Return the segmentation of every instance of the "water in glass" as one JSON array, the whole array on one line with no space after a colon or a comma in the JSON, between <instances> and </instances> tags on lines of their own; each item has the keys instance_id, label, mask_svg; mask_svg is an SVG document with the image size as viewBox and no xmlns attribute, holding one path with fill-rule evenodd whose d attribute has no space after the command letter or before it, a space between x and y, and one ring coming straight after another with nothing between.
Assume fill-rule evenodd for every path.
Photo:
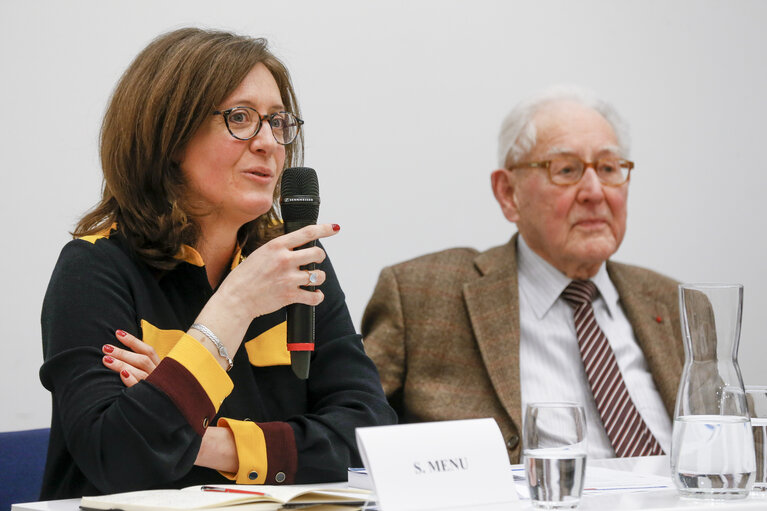
<instances>
[{"instance_id":1,"label":"water in glass","mask_svg":"<svg viewBox=\"0 0 767 511\"><path fill-rule=\"evenodd\" d=\"M736 498L747 495L754 479L755 463L750 420L740 416L696 415L675 419L672 442L671 461L672 475L678 488L683 496L702 496L708 494L725 498L729 496Z\"/></svg>"},{"instance_id":2,"label":"water in glass","mask_svg":"<svg viewBox=\"0 0 767 511\"><path fill-rule=\"evenodd\" d=\"M763 418L752 418L751 423L756 459L756 468L754 484L752 491L767 492L767 453L765 450L765 444L767 444L767 419Z\"/></svg>"},{"instance_id":3,"label":"water in glass","mask_svg":"<svg viewBox=\"0 0 767 511\"><path fill-rule=\"evenodd\" d=\"M584 480L586 461L586 453L581 454L544 449L534 449L524 452L524 460L531 500L540 508L547 509L559 509L576 507L580 501Z\"/></svg>"}]
</instances>

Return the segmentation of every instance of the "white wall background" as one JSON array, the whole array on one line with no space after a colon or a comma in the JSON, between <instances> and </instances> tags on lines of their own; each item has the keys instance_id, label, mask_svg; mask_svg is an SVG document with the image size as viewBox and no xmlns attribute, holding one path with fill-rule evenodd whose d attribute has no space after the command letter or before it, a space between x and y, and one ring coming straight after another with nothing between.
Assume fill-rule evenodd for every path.
<instances>
[{"instance_id":1,"label":"white wall background","mask_svg":"<svg viewBox=\"0 0 767 511\"><path fill-rule=\"evenodd\" d=\"M703 1L524 0L424 1L183 1L77 2L6 0L0 4L0 165L2 174L0 282L0 431L48 426L50 398L37 379L41 356L39 314L43 294L59 251L78 217L96 202L100 188L97 137L103 111L114 84L134 56L157 34L189 24L266 36L292 72L306 122L306 164L319 170L323 204L319 220L341 224L342 233L326 243L346 292L352 316L357 324L382 266L446 247L468 245L483 249L505 242L514 230L503 218L490 192L489 174L495 167L496 135L502 117L517 101L548 85L563 82L583 84L612 101L630 122L636 171L632 176L627 237L615 259L643 265L685 281L731 281L745 284L745 303L740 361L746 382L767 383L764 367L767 296L764 206L767 172L764 163L767 78L767 2L755 0Z\"/></svg>"}]
</instances>

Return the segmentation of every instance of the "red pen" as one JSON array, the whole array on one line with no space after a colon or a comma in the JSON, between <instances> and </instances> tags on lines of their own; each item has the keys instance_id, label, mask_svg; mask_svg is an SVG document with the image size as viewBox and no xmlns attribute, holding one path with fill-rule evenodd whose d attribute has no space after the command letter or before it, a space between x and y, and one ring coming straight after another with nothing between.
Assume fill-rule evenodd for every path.
<instances>
[{"instance_id":1,"label":"red pen","mask_svg":"<svg viewBox=\"0 0 767 511\"><path fill-rule=\"evenodd\" d=\"M205 491L231 493L246 494L266 496L266 494L262 492L230 488L226 488L213 486L202 486L200 490Z\"/></svg>"}]
</instances>

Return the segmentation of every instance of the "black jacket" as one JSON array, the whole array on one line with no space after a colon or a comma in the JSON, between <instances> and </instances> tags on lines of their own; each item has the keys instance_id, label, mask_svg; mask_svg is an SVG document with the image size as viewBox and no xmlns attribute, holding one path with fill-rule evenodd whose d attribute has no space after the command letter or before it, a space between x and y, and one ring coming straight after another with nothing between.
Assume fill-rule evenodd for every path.
<instances>
[{"instance_id":1,"label":"black jacket","mask_svg":"<svg viewBox=\"0 0 767 511\"><path fill-rule=\"evenodd\" d=\"M254 346L265 336L279 331L286 318L284 309L252 321L230 372L202 369L171 351L147 379L127 389L116 374L101 363L103 344L118 344L113 332L121 328L153 345L162 356L185 342L192 351L199 349L185 333L213 292L200 261L183 262L171 271L158 273L135 257L118 230L106 236L74 240L64 247L49 283L42 311L42 326L44 363L40 371L41 382L52 394L53 407L50 444L41 497L46 500L160 487L177 487L216 482L231 482L215 470L193 466L205 428L222 418L253 421L264 435L268 465L266 484L320 482L345 479L347 467L361 465L355 442L355 427L392 424L397 418L386 402L375 367L364 352L360 336L355 333L337 278L328 259L319 266L328 274L322 289L326 299L316 309L316 347L312 356L310 377L305 382L295 377L286 361L257 368L258 355L249 355L247 345ZM210 365L218 365L211 356Z\"/></svg>"}]
</instances>

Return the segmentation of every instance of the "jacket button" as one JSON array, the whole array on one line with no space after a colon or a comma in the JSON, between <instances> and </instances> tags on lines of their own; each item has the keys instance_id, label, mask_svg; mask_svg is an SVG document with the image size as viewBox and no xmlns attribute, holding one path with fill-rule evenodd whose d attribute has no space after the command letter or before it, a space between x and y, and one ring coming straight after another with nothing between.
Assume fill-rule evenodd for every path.
<instances>
[{"instance_id":1,"label":"jacket button","mask_svg":"<svg viewBox=\"0 0 767 511\"><path fill-rule=\"evenodd\" d=\"M286 477L285 473L280 471L275 474L275 481L278 483L282 483L285 481Z\"/></svg>"},{"instance_id":2,"label":"jacket button","mask_svg":"<svg viewBox=\"0 0 767 511\"><path fill-rule=\"evenodd\" d=\"M258 477L258 473L255 471L251 471L250 473L249 471L248 478L251 480L256 480Z\"/></svg>"},{"instance_id":3,"label":"jacket button","mask_svg":"<svg viewBox=\"0 0 767 511\"><path fill-rule=\"evenodd\" d=\"M516 434L512 434L508 439L506 443L506 445L509 450L513 450L518 446L519 442L519 436Z\"/></svg>"},{"instance_id":4,"label":"jacket button","mask_svg":"<svg viewBox=\"0 0 767 511\"><path fill-rule=\"evenodd\" d=\"M203 429L205 429L207 428L209 423L209 420L206 416L203 420L202 425Z\"/></svg>"}]
</instances>

